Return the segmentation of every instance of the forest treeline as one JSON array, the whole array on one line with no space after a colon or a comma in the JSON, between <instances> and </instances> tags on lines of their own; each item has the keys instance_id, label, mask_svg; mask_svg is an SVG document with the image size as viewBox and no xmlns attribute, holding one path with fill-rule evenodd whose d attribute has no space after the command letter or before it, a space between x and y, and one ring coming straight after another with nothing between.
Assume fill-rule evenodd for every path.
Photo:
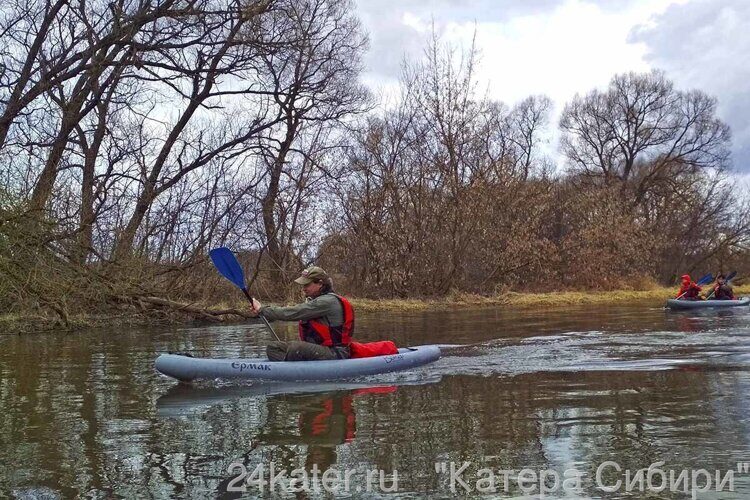
<instances>
[{"instance_id":1,"label":"forest treeline","mask_svg":"<svg viewBox=\"0 0 750 500\"><path fill-rule=\"evenodd\" d=\"M681 272L730 269L750 273L750 206L731 181L730 130L716 115L716 99L699 90L679 90L660 72L615 75L606 89L595 89L561 104L536 94L511 105L490 99L475 77L476 51L452 49L433 37L420 60L405 61L397 98L381 103L360 82L368 40L350 0L7 0L0 11L0 313L54 314L65 324L75 314L159 310L220 301L231 291L206 260L208 249L225 245L239 253L253 288L263 297L282 298L292 293L289 283L303 266L314 262L330 270L342 292L365 297L437 297L456 291L491 294L504 290L609 289L670 282ZM221 315L193 305L187 311L206 318ZM556 127L562 140L558 149L547 140ZM551 123L555 104L563 110L559 123Z\"/></svg>"}]
</instances>

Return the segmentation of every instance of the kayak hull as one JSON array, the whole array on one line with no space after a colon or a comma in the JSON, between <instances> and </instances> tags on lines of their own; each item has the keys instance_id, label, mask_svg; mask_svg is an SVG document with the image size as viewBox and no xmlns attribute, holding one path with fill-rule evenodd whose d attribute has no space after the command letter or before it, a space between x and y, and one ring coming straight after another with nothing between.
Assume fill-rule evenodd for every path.
<instances>
[{"instance_id":1,"label":"kayak hull","mask_svg":"<svg viewBox=\"0 0 750 500\"><path fill-rule=\"evenodd\" d=\"M434 344L409 348L400 348L398 354L365 358L342 360L317 361L272 362L264 358L237 359L215 358L198 358L177 354L162 354L155 361L156 370L163 374L182 381L189 381L197 379L231 379L292 381L348 379L371 375L407 370L433 362L440 358L440 348Z\"/></svg>"},{"instance_id":2,"label":"kayak hull","mask_svg":"<svg viewBox=\"0 0 750 500\"><path fill-rule=\"evenodd\" d=\"M671 299L667 300L667 304L666 307L673 309L691 309L714 308L718 308L744 306L750 305L750 297L746 297L735 300L700 300L696 301Z\"/></svg>"}]
</instances>

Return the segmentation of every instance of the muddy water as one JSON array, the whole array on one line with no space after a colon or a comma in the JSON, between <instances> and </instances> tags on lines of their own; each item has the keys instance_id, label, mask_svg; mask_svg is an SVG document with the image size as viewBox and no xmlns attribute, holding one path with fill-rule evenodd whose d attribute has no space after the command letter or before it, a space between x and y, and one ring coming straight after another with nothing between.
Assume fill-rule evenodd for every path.
<instances>
[{"instance_id":1,"label":"muddy water","mask_svg":"<svg viewBox=\"0 0 750 500\"><path fill-rule=\"evenodd\" d=\"M456 495L516 496L544 494L555 497L640 497L652 494L664 498L750 498L750 481L744 468L750 457L750 308L700 312L670 312L652 304L624 307L517 312L489 309L360 316L357 326L359 339L394 338L400 345L445 344L441 361L414 371L336 383L236 384L206 381L185 388L153 371L155 355L169 350L216 357L259 357L269 336L260 325L93 332L19 337L0 334L0 497L41 498L196 498L273 496L307 498L331 495L447 498ZM656 462L668 481L664 490L658 474L640 484L636 472ZM279 477L271 488L271 466ZM724 482L717 492L716 470ZM279 329L291 338L292 330Z\"/></svg>"}]
</instances>

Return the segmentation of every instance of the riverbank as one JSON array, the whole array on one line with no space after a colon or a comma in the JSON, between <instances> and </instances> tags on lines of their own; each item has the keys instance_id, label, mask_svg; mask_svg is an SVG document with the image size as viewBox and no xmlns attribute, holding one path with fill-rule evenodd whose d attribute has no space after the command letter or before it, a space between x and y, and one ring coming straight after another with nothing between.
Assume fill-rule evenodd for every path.
<instances>
[{"instance_id":1,"label":"riverbank","mask_svg":"<svg viewBox=\"0 0 750 500\"><path fill-rule=\"evenodd\" d=\"M536 307L545 308L560 308L578 305L612 305L637 302L642 303L661 303L674 296L676 288L672 287L658 288L640 291L626 290L600 292L588 291L572 291L541 293L530 293L508 292L494 296L485 296L462 293L457 293L442 299L428 300L404 299L383 300L361 299L352 299L353 306L360 312L387 311L415 311L437 309L444 309L448 307L499 307L506 306L530 308ZM735 287L735 295L740 296L750 295L750 284Z\"/></svg>"},{"instance_id":2,"label":"riverbank","mask_svg":"<svg viewBox=\"0 0 750 500\"><path fill-rule=\"evenodd\" d=\"M389 311L396 312L423 311L454 308L465 309L483 307L541 308L546 309L585 305L596 305L603 306L629 303L662 304L665 300L674 296L675 287L637 291L627 290L602 292L586 291L572 291L541 293L530 293L508 292L493 296L486 296L464 293L454 293L442 299L384 299L350 298L355 310L360 313ZM0 315L0 335L35 333L47 331L74 331L89 328L106 327L145 326L157 324L178 324L207 323L206 319L197 315L176 310L165 310L156 315L135 311L131 314L107 315L78 315L68 318L68 323L63 325L57 316L10 314ZM231 303L211 304L189 304L190 309L204 308L208 311L235 309L241 311L247 310L247 303L239 298ZM735 293L739 296L750 296L750 284L735 287ZM224 316L224 322L244 321L237 316Z\"/></svg>"}]
</instances>

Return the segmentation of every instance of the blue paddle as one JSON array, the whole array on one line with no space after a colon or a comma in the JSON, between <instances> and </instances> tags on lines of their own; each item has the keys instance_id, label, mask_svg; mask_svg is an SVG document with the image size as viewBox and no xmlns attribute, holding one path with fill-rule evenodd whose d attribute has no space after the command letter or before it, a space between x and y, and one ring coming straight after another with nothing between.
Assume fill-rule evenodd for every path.
<instances>
[{"instance_id":1,"label":"blue paddle","mask_svg":"<svg viewBox=\"0 0 750 500\"><path fill-rule=\"evenodd\" d=\"M209 251L210 257L217 270L227 279L239 288L240 288L252 305L254 300L249 293L245 284L245 280L244 273L241 266L232 252L227 247L220 247ZM276 333L262 314L260 316L268 328L273 334L277 341L280 340Z\"/></svg>"},{"instance_id":2,"label":"blue paddle","mask_svg":"<svg viewBox=\"0 0 750 500\"><path fill-rule=\"evenodd\" d=\"M705 275L699 279L696 283L696 285L702 286L711 283L713 280L713 276L710 272L709 274ZM687 291L679 295L676 299L680 299Z\"/></svg>"},{"instance_id":3,"label":"blue paddle","mask_svg":"<svg viewBox=\"0 0 750 500\"><path fill-rule=\"evenodd\" d=\"M736 270L727 275L725 279L725 284L728 284L737 274ZM716 288L714 288L711 292L706 298L706 300L709 300L715 294Z\"/></svg>"},{"instance_id":4,"label":"blue paddle","mask_svg":"<svg viewBox=\"0 0 750 500\"><path fill-rule=\"evenodd\" d=\"M703 285L711 283L714 279L713 275L710 273L700 279L697 283L698 284L702 286Z\"/></svg>"}]
</instances>

